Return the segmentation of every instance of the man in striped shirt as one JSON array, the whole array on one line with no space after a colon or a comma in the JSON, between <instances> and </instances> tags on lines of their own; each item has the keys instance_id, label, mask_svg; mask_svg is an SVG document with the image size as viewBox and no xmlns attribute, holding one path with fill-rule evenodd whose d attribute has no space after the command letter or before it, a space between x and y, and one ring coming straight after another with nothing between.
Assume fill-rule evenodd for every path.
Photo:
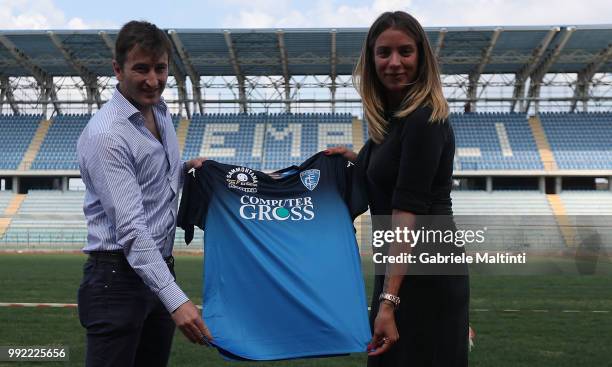
<instances>
[{"instance_id":1,"label":"man in striped shirt","mask_svg":"<svg viewBox=\"0 0 612 367\"><path fill-rule=\"evenodd\" d=\"M81 174L86 187L84 210L88 227L88 239L84 251L89 257L84 267L84 276L78 293L79 319L87 331L86 366L165 366L168 361L175 325L194 343L205 343L204 337L212 339L202 320L198 310L176 283L172 253L176 224L178 193L186 170L200 167L204 159L200 158L181 163L177 139L168 109L161 96L166 83L171 45L166 35L154 25L146 22L132 21L123 26L117 37L113 68L119 83L111 99L91 119L79 138L77 149Z\"/></svg>"}]
</instances>

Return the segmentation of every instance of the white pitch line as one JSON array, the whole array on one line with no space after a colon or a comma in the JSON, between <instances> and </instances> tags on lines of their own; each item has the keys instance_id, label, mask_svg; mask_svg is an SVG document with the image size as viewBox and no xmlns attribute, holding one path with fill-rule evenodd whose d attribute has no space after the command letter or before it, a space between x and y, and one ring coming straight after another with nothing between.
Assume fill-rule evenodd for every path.
<instances>
[{"instance_id":1,"label":"white pitch line","mask_svg":"<svg viewBox=\"0 0 612 367\"><path fill-rule=\"evenodd\" d=\"M16 308L20 307L37 308L76 308L78 304L68 303L0 303L0 307L11 307Z\"/></svg>"},{"instance_id":2,"label":"white pitch line","mask_svg":"<svg viewBox=\"0 0 612 367\"><path fill-rule=\"evenodd\" d=\"M34 303L4 302L0 302L0 307L15 308L77 308L77 304L73 303ZM202 309L202 305L196 305L197 308Z\"/></svg>"},{"instance_id":3,"label":"white pitch line","mask_svg":"<svg viewBox=\"0 0 612 367\"><path fill-rule=\"evenodd\" d=\"M73 303L33 303L11 302L0 302L0 307L15 308L77 308L77 304ZM561 310L560 313L603 313L607 314L612 312L608 310ZM546 313L552 312L550 310L538 309L525 310L515 309L504 309L500 312L523 312ZM494 312L497 310L483 309L472 309L471 312ZM202 305L196 305L197 309L202 309ZM368 311L370 311L371 307L368 307Z\"/></svg>"}]
</instances>

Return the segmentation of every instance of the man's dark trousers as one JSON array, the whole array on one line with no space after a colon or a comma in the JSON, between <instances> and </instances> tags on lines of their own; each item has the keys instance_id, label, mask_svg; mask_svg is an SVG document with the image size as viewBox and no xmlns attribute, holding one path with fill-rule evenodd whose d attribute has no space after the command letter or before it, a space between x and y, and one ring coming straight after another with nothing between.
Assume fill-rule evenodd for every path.
<instances>
[{"instance_id":1,"label":"man's dark trousers","mask_svg":"<svg viewBox=\"0 0 612 367\"><path fill-rule=\"evenodd\" d=\"M86 367L110 366L166 366L168 362L175 325L170 315L156 295L146 286L121 253L97 253L90 255L84 266L84 276L78 292L78 309L80 321L87 331ZM174 276L173 257L165 260Z\"/></svg>"}]
</instances>

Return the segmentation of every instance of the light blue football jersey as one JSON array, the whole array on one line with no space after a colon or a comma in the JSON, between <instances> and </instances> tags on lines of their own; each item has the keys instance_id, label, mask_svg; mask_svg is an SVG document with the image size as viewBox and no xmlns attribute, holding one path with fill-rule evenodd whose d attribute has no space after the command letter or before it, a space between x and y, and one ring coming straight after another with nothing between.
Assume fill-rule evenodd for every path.
<instances>
[{"instance_id":1,"label":"light blue football jersey","mask_svg":"<svg viewBox=\"0 0 612 367\"><path fill-rule=\"evenodd\" d=\"M193 237L194 224L204 230L204 268L203 319L213 335L215 346L226 355L253 360L274 360L364 352L371 338L360 258L353 225L353 218L367 210L367 200L356 185L351 184L352 166L341 156L329 157L319 153L297 167L291 167L270 175L243 167L208 161L185 180L178 221L185 233L187 244Z\"/></svg>"}]
</instances>

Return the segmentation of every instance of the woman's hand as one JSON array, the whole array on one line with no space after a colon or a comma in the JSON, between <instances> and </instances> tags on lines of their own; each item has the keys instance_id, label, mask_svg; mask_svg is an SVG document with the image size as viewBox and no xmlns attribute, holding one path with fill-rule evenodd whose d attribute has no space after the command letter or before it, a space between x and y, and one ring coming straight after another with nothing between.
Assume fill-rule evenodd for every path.
<instances>
[{"instance_id":1,"label":"woman's hand","mask_svg":"<svg viewBox=\"0 0 612 367\"><path fill-rule=\"evenodd\" d=\"M202 157L197 157L186 162L186 170L188 171L192 169L193 168L197 169L201 168L202 165L205 160L206 162L206 158Z\"/></svg>"},{"instance_id":2,"label":"woman's hand","mask_svg":"<svg viewBox=\"0 0 612 367\"><path fill-rule=\"evenodd\" d=\"M393 306L385 302L381 302L379 310L374 323L373 336L368 346L368 356L376 356L387 352L399 339L399 334L395 322Z\"/></svg>"},{"instance_id":3,"label":"woman's hand","mask_svg":"<svg viewBox=\"0 0 612 367\"><path fill-rule=\"evenodd\" d=\"M355 163L355 162L357 158L357 154L351 150L344 146L335 146L337 147L332 147L327 149L323 151L325 155L333 155L338 154L343 156L343 157L351 162Z\"/></svg>"}]
</instances>

